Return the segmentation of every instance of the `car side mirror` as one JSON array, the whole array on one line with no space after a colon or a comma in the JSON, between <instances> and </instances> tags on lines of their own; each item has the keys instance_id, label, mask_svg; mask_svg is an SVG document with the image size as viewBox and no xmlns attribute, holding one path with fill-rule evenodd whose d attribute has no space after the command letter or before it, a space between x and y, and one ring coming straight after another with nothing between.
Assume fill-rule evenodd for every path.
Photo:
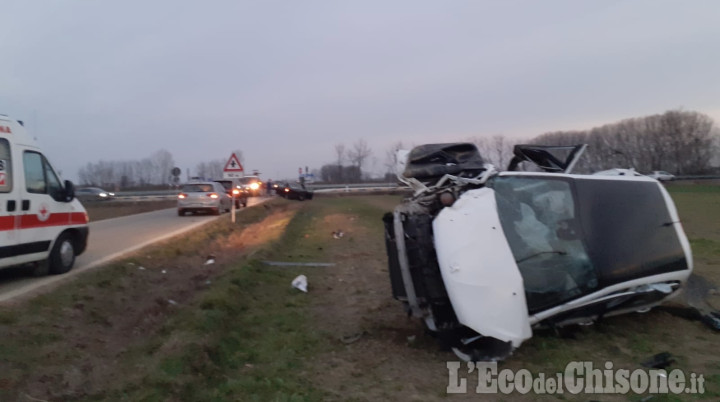
<instances>
[{"instance_id":1,"label":"car side mirror","mask_svg":"<svg viewBox=\"0 0 720 402\"><path fill-rule=\"evenodd\" d=\"M68 180L64 180L64 201L67 202L71 202L75 197L75 191L74 186L72 182Z\"/></svg>"}]
</instances>

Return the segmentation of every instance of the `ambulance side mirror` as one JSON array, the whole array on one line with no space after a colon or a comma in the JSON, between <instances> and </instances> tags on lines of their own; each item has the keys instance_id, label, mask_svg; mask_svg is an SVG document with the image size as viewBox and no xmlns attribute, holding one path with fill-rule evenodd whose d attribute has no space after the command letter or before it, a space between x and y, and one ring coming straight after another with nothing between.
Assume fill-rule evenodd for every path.
<instances>
[{"instance_id":1,"label":"ambulance side mirror","mask_svg":"<svg viewBox=\"0 0 720 402\"><path fill-rule=\"evenodd\" d=\"M72 182L68 180L64 180L64 201L67 202L71 202L75 197L75 191L74 186Z\"/></svg>"}]
</instances>

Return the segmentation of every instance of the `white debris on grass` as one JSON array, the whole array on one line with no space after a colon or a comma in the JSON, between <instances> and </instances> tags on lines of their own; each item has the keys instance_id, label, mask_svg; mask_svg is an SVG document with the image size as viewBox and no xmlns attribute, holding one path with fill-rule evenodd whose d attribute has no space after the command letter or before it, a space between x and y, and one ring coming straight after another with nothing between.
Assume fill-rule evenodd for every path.
<instances>
[{"instance_id":1,"label":"white debris on grass","mask_svg":"<svg viewBox=\"0 0 720 402\"><path fill-rule=\"evenodd\" d=\"M303 292L307 292L307 277L304 275L298 275L291 283L292 287L293 287L302 291Z\"/></svg>"}]
</instances>

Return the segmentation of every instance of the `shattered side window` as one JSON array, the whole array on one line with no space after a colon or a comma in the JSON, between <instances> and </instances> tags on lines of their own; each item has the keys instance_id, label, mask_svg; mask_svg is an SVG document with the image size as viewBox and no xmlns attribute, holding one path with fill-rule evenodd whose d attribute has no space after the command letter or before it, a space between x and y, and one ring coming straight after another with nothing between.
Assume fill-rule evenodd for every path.
<instances>
[{"instance_id":1,"label":"shattered side window","mask_svg":"<svg viewBox=\"0 0 720 402\"><path fill-rule=\"evenodd\" d=\"M560 178L503 176L494 179L491 186L495 191L499 217L506 237L524 281L527 303L531 314L589 293L597 287L598 283L595 272L582 238L576 205L570 182Z\"/></svg>"}]
</instances>

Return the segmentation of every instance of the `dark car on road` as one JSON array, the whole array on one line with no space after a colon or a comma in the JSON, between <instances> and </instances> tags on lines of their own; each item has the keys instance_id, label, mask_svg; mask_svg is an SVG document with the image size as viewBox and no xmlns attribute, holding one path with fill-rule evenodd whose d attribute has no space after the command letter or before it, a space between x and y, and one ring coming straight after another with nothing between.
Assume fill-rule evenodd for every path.
<instances>
[{"instance_id":1,"label":"dark car on road","mask_svg":"<svg viewBox=\"0 0 720 402\"><path fill-rule=\"evenodd\" d=\"M79 188L75 189L75 197L82 201L104 201L111 200L115 198L115 194L98 187L87 187L83 188Z\"/></svg>"},{"instance_id":2,"label":"dark car on road","mask_svg":"<svg viewBox=\"0 0 720 402\"><path fill-rule=\"evenodd\" d=\"M228 179L221 179L219 180L213 180L217 183L221 184L226 191L229 196L234 198L235 202L235 208L239 209L242 204L243 207L247 207L247 204L249 195L248 193L239 182L238 180Z\"/></svg>"},{"instance_id":3,"label":"dark car on road","mask_svg":"<svg viewBox=\"0 0 720 402\"><path fill-rule=\"evenodd\" d=\"M239 183L249 196L253 196L253 197L261 195L262 189L262 182L258 176L244 176L244 177L237 179Z\"/></svg>"},{"instance_id":4,"label":"dark car on road","mask_svg":"<svg viewBox=\"0 0 720 402\"><path fill-rule=\"evenodd\" d=\"M306 200L311 200L313 197L313 192L304 188L298 184L290 183L277 183L279 184L276 190L276 194L282 197L289 199L302 201L308 199Z\"/></svg>"}]
</instances>

